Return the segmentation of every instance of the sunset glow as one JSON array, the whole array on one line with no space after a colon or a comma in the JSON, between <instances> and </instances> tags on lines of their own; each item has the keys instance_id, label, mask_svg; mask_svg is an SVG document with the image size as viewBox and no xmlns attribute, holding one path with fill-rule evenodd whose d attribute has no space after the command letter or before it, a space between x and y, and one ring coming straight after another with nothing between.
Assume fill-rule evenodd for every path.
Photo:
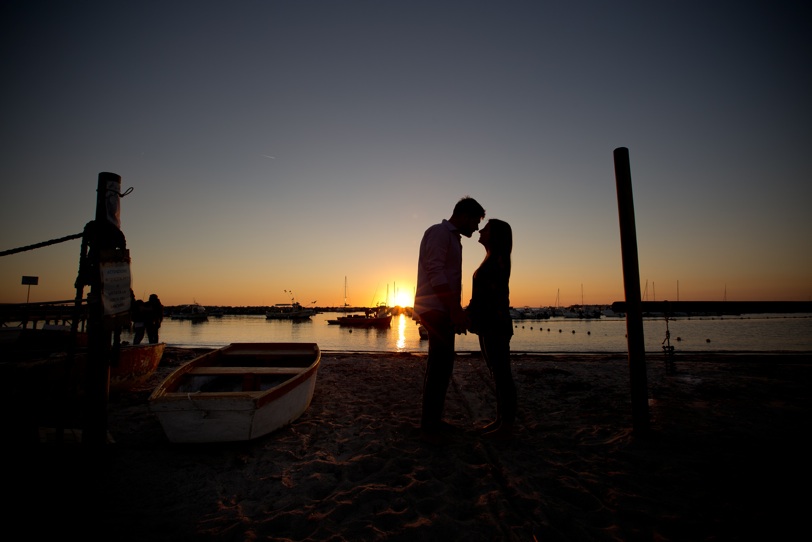
<instances>
[{"instance_id":1,"label":"sunset glow","mask_svg":"<svg viewBox=\"0 0 812 542\"><path fill-rule=\"evenodd\" d=\"M405 307L409 307L413 306L414 296L412 289L407 290L403 290L399 289L395 297L394 304L396 306Z\"/></svg>"}]
</instances>

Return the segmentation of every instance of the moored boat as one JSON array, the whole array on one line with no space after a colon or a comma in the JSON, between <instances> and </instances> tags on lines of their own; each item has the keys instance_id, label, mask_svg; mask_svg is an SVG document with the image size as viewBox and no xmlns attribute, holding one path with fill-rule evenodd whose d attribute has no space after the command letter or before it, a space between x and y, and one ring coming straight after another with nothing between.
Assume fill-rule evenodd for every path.
<instances>
[{"instance_id":1,"label":"moored boat","mask_svg":"<svg viewBox=\"0 0 812 542\"><path fill-rule=\"evenodd\" d=\"M36 427L64 427L66 423L81 422L87 387L87 370L91 363L86 342L86 334L81 333L71 339L73 343L78 342L84 346L72 346L61 340L52 343L42 342L34 348L28 347L28 340L46 337L54 330L28 330L24 335L23 347L15 350L3 348L0 357L0 411L13 414L15 427L27 433L25 438L31 438ZM131 391L135 389L146 390L150 379L157 370L165 348L165 343L112 346L109 352L109 392Z\"/></svg>"},{"instance_id":2,"label":"moored boat","mask_svg":"<svg viewBox=\"0 0 812 542\"><path fill-rule=\"evenodd\" d=\"M317 312L313 309L306 308L297 302L290 303L277 304L269 308L266 312L266 319L306 319L311 317Z\"/></svg>"},{"instance_id":3,"label":"moored boat","mask_svg":"<svg viewBox=\"0 0 812 542\"><path fill-rule=\"evenodd\" d=\"M291 423L304 413L312 400L321 354L317 343L234 343L197 357L172 372L152 393L148 401L150 411L158 418L169 441L176 443L192 443L246 441L263 436Z\"/></svg>"},{"instance_id":4,"label":"moored boat","mask_svg":"<svg viewBox=\"0 0 812 542\"><path fill-rule=\"evenodd\" d=\"M197 303L193 303L185 306L170 314L170 318L174 320L188 320L194 322L200 322L209 320L206 308Z\"/></svg>"},{"instance_id":5,"label":"moored boat","mask_svg":"<svg viewBox=\"0 0 812 542\"><path fill-rule=\"evenodd\" d=\"M126 391L146 384L158 368L167 344L162 343L150 343L135 345L123 345L113 348L111 352L109 385L111 391Z\"/></svg>"},{"instance_id":6,"label":"moored boat","mask_svg":"<svg viewBox=\"0 0 812 542\"><path fill-rule=\"evenodd\" d=\"M428 340L429 336L428 329L422 324L418 324L418 330L419 336L421 340Z\"/></svg>"},{"instance_id":7,"label":"moored boat","mask_svg":"<svg viewBox=\"0 0 812 542\"><path fill-rule=\"evenodd\" d=\"M337 324L344 327L381 328L387 328L391 325L392 315L388 308L384 305L380 305L374 309L366 309L364 314L352 314L345 316L341 316L332 321L328 321L328 324Z\"/></svg>"}]
</instances>

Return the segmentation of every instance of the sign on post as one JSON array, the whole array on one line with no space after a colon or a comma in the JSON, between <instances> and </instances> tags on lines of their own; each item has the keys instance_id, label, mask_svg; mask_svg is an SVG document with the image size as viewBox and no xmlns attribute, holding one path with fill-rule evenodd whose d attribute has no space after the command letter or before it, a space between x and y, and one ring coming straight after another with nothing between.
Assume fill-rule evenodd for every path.
<instances>
[{"instance_id":1,"label":"sign on post","mask_svg":"<svg viewBox=\"0 0 812 542\"><path fill-rule=\"evenodd\" d=\"M130 324L129 316L131 295L131 280L129 250L119 251L102 251L100 261L101 284L103 312L106 329L113 329L117 326Z\"/></svg>"},{"instance_id":2,"label":"sign on post","mask_svg":"<svg viewBox=\"0 0 812 542\"><path fill-rule=\"evenodd\" d=\"M26 303L29 303L30 299L30 285L38 285L38 276L22 276L22 285L28 285L27 298Z\"/></svg>"}]
</instances>

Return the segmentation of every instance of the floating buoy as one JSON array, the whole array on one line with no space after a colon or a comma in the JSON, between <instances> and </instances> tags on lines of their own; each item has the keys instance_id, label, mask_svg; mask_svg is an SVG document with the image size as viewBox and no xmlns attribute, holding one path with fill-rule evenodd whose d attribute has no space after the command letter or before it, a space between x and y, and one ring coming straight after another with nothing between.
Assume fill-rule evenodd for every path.
<instances>
[{"instance_id":1,"label":"floating buoy","mask_svg":"<svg viewBox=\"0 0 812 542\"><path fill-rule=\"evenodd\" d=\"M710 338L706 339L706 343L710 343L712 341L709 339Z\"/></svg>"},{"instance_id":2,"label":"floating buoy","mask_svg":"<svg viewBox=\"0 0 812 542\"><path fill-rule=\"evenodd\" d=\"M678 336L676 339L677 341L681 341L682 340L681 337Z\"/></svg>"},{"instance_id":3,"label":"floating buoy","mask_svg":"<svg viewBox=\"0 0 812 542\"><path fill-rule=\"evenodd\" d=\"M562 331L561 329L558 330L560 334Z\"/></svg>"},{"instance_id":4,"label":"floating buoy","mask_svg":"<svg viewBox=\"0 0 812 542\"><path fill-rule=\"evenodd\" d=\"M587 331L587 335L591 335L591 331Z\"/></svg>"},{"instance_id":5,"label":"floating buoy","mask_svg":"<svg viewBox=\"0 0 812 542\"><path fill-rule=\"evenodd\" d=\"M572 330L572 334L575 334L575 330Z\"/></svg>"}]
</instances>

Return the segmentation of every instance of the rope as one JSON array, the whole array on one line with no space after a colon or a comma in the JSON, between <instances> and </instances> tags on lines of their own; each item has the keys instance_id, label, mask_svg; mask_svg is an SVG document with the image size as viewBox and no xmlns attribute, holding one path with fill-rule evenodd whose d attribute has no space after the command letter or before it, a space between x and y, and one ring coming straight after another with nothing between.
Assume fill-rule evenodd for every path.
<instances>
[{"instance_id":1,"label":"rope","mask_svg":"<svg viewBox=\"0 0 812 542\"><path fill-rule=\"evenodd\" d=\"M74 239L80 238L84 235L83 231L82 233L75 234L56 239L51 240L14 249L12 249L0 252L0 256L4 256L39 248L68 241Z\"/></svg>"}]
</instances>

